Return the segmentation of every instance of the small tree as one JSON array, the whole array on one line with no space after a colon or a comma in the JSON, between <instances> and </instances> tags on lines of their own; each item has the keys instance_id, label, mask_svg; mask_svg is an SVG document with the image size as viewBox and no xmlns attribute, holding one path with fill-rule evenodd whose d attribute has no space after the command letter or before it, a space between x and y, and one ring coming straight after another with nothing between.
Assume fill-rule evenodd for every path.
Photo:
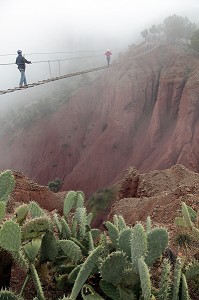
<instances>
[{"instance_id":1,"label":"small tree","mask_svg":"<svg viewBox=\"0 0 199 300\"><path fill-rule=\"evenodd\" d=\"M48 183L48 186L50 190L56 193L57 192L60 190L63 184L63 181L61 179L57 178L55 178L55 180Z\"/></svg>"},{"instance_id":2,"label":"small tree","mask_svg":"<svg viewBox=\"0 0 199 300\"><path fill-rule=\"evenodd\" d=\"M190 40L197 28L195 23L188 23L185 29L184 36L184 37L187 41L188 42Z\"/></svg>"},{"instance_id":3,"label":"small tree","mask_svg":"<svg viewBox=\"0 0 199 300\"><path fill-rule=\"evenodd\" d=\"M141 34L143 38L147 38L149 34L148 28L147 30L146 28L145 30L141 32Z\"/></svg>"},{"instance_id":4,"label":"small tree","mask_svg":"<svg viewBox=\"0 0 199 300\"><path fill-rule=\"evenodd\" d=\"M155 35L157 32L157 27L154 23L149 29L149 32L153 35Z\"/></svg>"},{"instance_id":5,"label":"small tree","mask_svg":"<svg viewBox=\"0 0 199 300\"><path fill-rule=\"evenodd\" d=\"M191 23L187 17L183 17L175 15L174 15L167 17L164 21L164 30L168 41L176 43L175 42L183 41L183 39L189 40L192 34L195 27L195 24Z\"/></svg>"},{"instance_id":6,"label":"small tree","mask_svg":"<svg viewBox=\"0 0 199 300\"><path fill-rule=\"evenodd\" d=\"M199 29L195 31L191 39L191 46L195 51L199 51Z\"/></svg>"}]
</instances>

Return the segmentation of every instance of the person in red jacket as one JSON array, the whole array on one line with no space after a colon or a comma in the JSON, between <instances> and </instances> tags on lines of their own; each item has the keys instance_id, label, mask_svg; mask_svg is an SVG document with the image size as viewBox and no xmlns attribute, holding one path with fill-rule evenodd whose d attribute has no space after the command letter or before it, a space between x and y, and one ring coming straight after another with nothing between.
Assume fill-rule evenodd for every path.
<instances>
[{"instance_id":1,"label":"person in red jacket","mask_svg":"<svg viewBox=\"0 0 199 300\"><path fill-rule=\"evenodd\" d=\"M110 59L112 54L110 50L108 49L105 54L106 56L108 67L110 63Z\"/></svg>"}]
</instances>

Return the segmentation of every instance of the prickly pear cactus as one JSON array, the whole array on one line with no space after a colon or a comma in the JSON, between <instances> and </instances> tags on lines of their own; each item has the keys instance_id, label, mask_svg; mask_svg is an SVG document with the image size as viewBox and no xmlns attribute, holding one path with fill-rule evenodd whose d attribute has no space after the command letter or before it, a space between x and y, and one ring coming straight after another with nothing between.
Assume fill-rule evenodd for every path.
<instances>
[{"instance_id":1,"label":"prickly pear cactus","mask_svg":"<svg viewBox=\"0 0 199 300\"><path fill-rule=\"evenodd\" d=\"M152 266L154 262L158 259L168 246L168 233L166 229L164 228L155 228L148 233L147 238L148 245L147 250L147 254L145 260L148 266Z\"/></svg>"},{"instance_id":2,"label":"prickly pear cactus","mask_svg":"<svg viewBox=\"0 0 199 300\"><path fill-rule=\"evenodd\" d=\"M70 238L72 234L69 226L64 217L62 217L60 223L61 221L61 231L60 235L61 233L61 238L64 239L68 239Z\"/></svg>"},{"instance_id":3,"label":"prickly pear cactus","mask_svg":"<svg viewBox=\"0 0 199 300\"><path fill-rule=\"evenodd\" d=\"M1 290L0 293L0 300L22 300L24 299L16 295L12 292L7 290Z\"/></svg>"},{"instance_id":4,"label":"prickly pear cactus","mask_svg":"<svg viewBox=\"0 0 199 300\"><path fill-rule=\"evenodd\" d=\"M118 241L119 232L117 227L112 223L109 221L108 220L105 224L108 230L108 233L111 240L114 246L117 247L118 244L117 240Z\"/></svg>"},{"instance_id":5,"label":"prickly pear cactus","mask_svg":"<svg viewBox=\"0 0 199 300\"><path fill-rule=\"evenodd\" d=\"M170 278L171 266L168 260L165 259L163 262L162 267L162 273L160 282L159 286L158 297L159 300L169 300L170 298Z\"/></svg>"},{"instance_id":6,"label":"prickly pear cactus","mask_svg":"<svg viewBox=\"0 0 199 300\"><path fill-rule=\"evenodd\" d=\"M29 262L34 263L35 259L37 256L40 250L41 244L41 239L32 239L31 241L27 243L23 246L24 252L25 252L27 257L29 261Z\"/></svg>"},{"instance_id":7,"label":"prickly pear cactus","mask_svg":"<svg viewBox=\"0 0 199 300\"><path fill-rule=\"evenodd\" d=\"M58 246L71 261L77 262L81 260L82 258L82 253L80 247L72 241L70 240L59 240L58 245Z\"/></svg>"},{"instance_id":8,"label":"prickly pear cactus","mask_svg":"<svg viewBox=\"0 0 199 300\"><path fill-rule=\"evenodd\" d=\"M149 270L145 262L144 261L143 257L142 257L138 259L138 264L140 280L141 282L142 294L144 298L144 300L150 300L151 298L151 284Z\"/></svg>"},{"instance_id":9,"label":"prickly pear cactus","mask_svg":"<svg viewBox=\"0 0 199 300\"><path fill-rule=\"evenodd\" d=\"M0 204L0 223L2 221L5 215L6 209L6 203L1 201Z\"/></svg>"},{"instance_id":10,"label":"prickly pear cactus","mask_svg":"<svg viewBox=\"0 0 199 300\"><path fill-rule=\"evenodd\" d=\"M96 228L92 228L94 229L91 229L91 234L94 241L98 238L100 234L100 230Z\"/></svg>"},{"instance_id":11,"label":"prickly pear cactus","mask_svg":"<svg viewBox=\"0 0 199 300\"><path fill-rule=\"evenodd\" d=\"M77 222L78 226L78 234L81 240L82 239L85 237L86 231L87 221L87 217L86 208L78 207L75 212L75 215L74 216Z\"/></svg>"},{"instance_id":12,"label":"prickly pear cactus","mask_svg":"<svg viewBox=\"0 0 199 300\"><path fill-rule=\"evenodd\" d=\"M178 300L179 294L179 290L181 277L183 264L184 263L182 259L178 257L176 261L175 267L174 270L174 274L173 287L172 296L172 300Z\"/></svg>"},{"instance_id":13,"label":"prickly pear cactus","mask_svg":"<svg viewBox=\"0 0 199 300\"><path fill-rule=\"evenodd\" d=\"M195 222L197 219L197 212L196 211L191 208L193 207L191 207L187 205L186 204L187 208L187 209L191 219L191 221Z\"/></svg>"},{"instance_id":14,"label":"prickly pear cactus","mask_svg":"<svg viewBox=\"0 0 199 300\"><path fill-rule=\"evenodd\" d=\"M152 227L151 220L150 216L148 216L146 222L146 230L147 234L151 231Z\"/></svg>"},{"instance_id":15,"label":"prickly pear cactus","mask_svg":"<svg viewBox=\"0 0 199 300\"><path fill-rule=\"evenodd\" d=\"M199 241L199 229L195 227L192 227L192 231L195 239L198 241Z\"/></svg>"},{"instance_id":16,"label":"prickly pear cactus","mask_svg":"<svg viewBox=\"0 0 199 300\"><path fill-rule=\"evenodd\" d=\"M118 230L121 231L127 228L127 226L124 219L122 215L119 215L118 218Z\"/></svg>"},{"instance_id":17,"label":"prickly pear cactus","mask_svg":"<svg viewBox=\"0 0 199 300\"><path fill-rule=\"evenodd\" d=\"M17 222L20 224L25 220L27 215L28 215L29 209L28 205L26 204L24 204L20 206L16 209L15 213Z\"/></svg>"},{"instance_id":18,"label":"prickly pear cactus","mask_svg":"<svg viewBox=\"0 0 199 300\"><path fill-rule=\"evenodd\" d=\"M51 223L50 224L50 219L49 219L45 217L39 217L41 218L36 218L29 221L22 226L22 236L23 240L26 240L39 237L43 235L46 231L47 232L50 227Z\"/></svg>"},{"instance_id":19,"label":"prickly pear cactus","mask_svg":"<svg viewBox=\"0 0 199 300\"><path fill-rule=\"evenodd\" d=\"M100 273L103 279L104 280L116 286L120 284L123 280L124 272L125 272L125 268L127 265L127 260L124 254L120 251L117 251L110 254L101 265L100 269Z\"/></svg>"},{"instance_id":20,"label":"prickly pear cactus","mask_svg":"<svg viewBox=\"0 0 199 300\"><path fill-rule=\"evenodd\" d=\"M118 288L117 288L112 284L102 279L101 281L100 279L100 284L99 284L101 289L105 295L107 295L110 299L115 300L120 300L120 294Z\"/></svg>"},{"instance_id":21,"label":"prickly pear cactus","mask_svg":"<svg viewBox=\"0 0 199 300\"><path fill-rule=\"evenodd\" d=\"M8 202L8 197L12 192L14 188L15 184L15 179L13 175L12 174L11 170L7 170L1 173L0 174L0 201Z\"/></svg>"},{"instance_id":22,"label":"prickly pear cactus","mask_svg":"<svg viewBox=\"0 0 199 300\"><path fill-rule=\"evenodd\" d=\"M199 261L197 260L193 260L190 264L186 266L185 273L185 275L188 280L193 278L199 276Z\"/></svg>"},{"instance_id":23,"label":"prickly pear cactus","mask_svg":"<svg viewBox=\"0 0 199 300\"><path fill-rule=\"evenodd\" d=\"M176 225L180 227L188 228L187 224L184 218L182 217L176 217L174 221L175 225Z\"/></svg>"},{"instance_id":24,"label":"prickly pear cactus","mask_svg":"<svg viewBox=\"0 0 199 300\"><path fill-rule=\"evenodd\" d=\"M43 237L42 239L40 255L40 262L42 263L48 261L52 262L57 257L58 253L58 245L57 241L53 232L49 231L47 231Z\"/></svg>"},{"instance_id":25,"label":"prickly pear cactus","mask_svg":"<svg viewBox=\"0 0 199 300\"><path fill-rule=\"evenodd\" d=\"M77 265L73 270L72 270L68 276L68 279L70 283L74 283L81 268L82 264Z\"/></svg>"},{"instance_id":26,"label":"prickly pear cactus","mask_svg":"<svg viewBox=\"0 0 199 300\"><path fill-rule=\"evenodd\" d=\"M73 191L69 191L66 196L64 200L63 215L64 213L65 218L66 218L68 214L73 207L75 203L76 199L77 192Z\"/></svg>"},{"instance_id":27,"label":"prickly pear cactus","mask_svg":"<svg viewBox=\"0 0 199 300\"><path fill-rule=\"evenodd\" d=\"M186 204L183 202L182 201L181 211L182 209L182 214L188 227L191 228L192 228L193 224L191 220L191 218L189 212L189 211Z\"/></svg>"},{"instance_id":28,"label":"prickly pear cactus","mask_svg":"<svg viewBox=\"0 0 199 300\"><path fill-rule=\"evenodd\" d=\"M21 246L21 231L19 225L12 221L5 221L2 226L0 230L0 247L10 252L18 252Z\"/></svg>"},{"instance_id":29,"label":"prickly pear cactus","mask_svg":"<svg viewBox=\"0 0 199 300\"><path fill-rule=\"evenodd\" d=\"M120 250L121 250L125 253L129 260L130 258L131 260L131 240L133 232L133 229L131 228L127 228L125 229L119 233L118 242Z\"/></svg>"},{"instance_id":30,"label":"prickly pear cactus","mask_svg":"<svg viewBox=\"0 0 199 300\"><path fill-rule=\"evenodd\" d=\"M53 216L53 222L55 225L59 234L60 239L62 235L62 225L60 221L59 216L55 213Z\"/></svg>"},{"instance_id":31,"label":"prickly pear cactus","mask_svg":"<svg viewBox=\"0 0 199 300\"><path fill-rule=\"evenodd\" d=\"M181 290L182 298L184 300L189 300L191 299L189 295L188 287L185 275L183 273L182 276L182 292Z\"/></svg>"},{"instance_id":32,"label":"prickly pear cactus","mask_svg":"<svg viewBox=\"0 0 199 300\"><path fill-rule=\"evenodd\" d=\"M85 196L83 192L81 191L77 191L76 193L75 204L76 208L83 208L84 206Z\"/></svg>"},{"instance_id":33,"label":"prickly pear cactus","mask_svg":"<svg viewBox=\"0 0 199 300\"><path fill-rule=\"evenodd\" d=\"M90 212L87 216L87 223L90 227L91 222L93 218L93 213Z\"/></svg>"},{"instance_id":34,"label":"prickly pear cactus","mask_svg":"<svg viewBox=\"0 0 199 300\"><path fill-rule=\"evenodd\" d=\"M132 291L119 286L119 288L118 286L120 296L120 300L125 300L123 299L127 300L125 299L132 300L136 300L136 296L135 295Z\"/></svg>"},{"instance_id":35,"label":"prickly pear cactus","mask_svg":"<svg viewBox=\"0 0 199 300\"><path fill-rule=\"evenodd\" d=\"M102 248L103 247L99 246L91 252L82 265L80 270L75 281L71 294L71 299L76 299L82 287L91 273L98 260L102 250Z\"/></svg>"},{"instance_id":36,"label":"prickly pear cactus","mask_svg":"<svg viewBox=\"0 0 199 300\"><path fill-rule=\"evenodd\" d=\"M34 218L42 217L46 216L46 214L42 208L34 201L31 201L29 204L29 209L31 217Z\"/></svg>"},{"instance_id":37,"label":"prickly pear cactus","mask_svg":"<svg viewBox=\"0 0 199 300\"><path fill-rule=\"evenodd\" d=\"M131 258L134 272L137 273L138 273L138 259L141 257L145 257L147 252L147 236L143 226L139 223L138 223L134 226L133 233L131 240Z\"/></svg>"}]
</instances>

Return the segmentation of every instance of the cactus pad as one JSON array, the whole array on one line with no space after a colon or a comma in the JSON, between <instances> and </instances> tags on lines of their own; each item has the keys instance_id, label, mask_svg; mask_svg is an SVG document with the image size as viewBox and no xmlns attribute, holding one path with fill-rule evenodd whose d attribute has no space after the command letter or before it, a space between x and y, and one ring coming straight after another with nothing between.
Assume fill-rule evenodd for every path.
<instances>
[{"instance_id":1,"label":"cactus pad","mask_svg":"<svg viewBox=\"0 0 199 300\"><path fill-rule=\"evenodd\" d=\"M80 261L82 258L82 253L80 247L74 242L70 240L59 240L58 245L59 247L69 259L75 262Z\"/></svg>"},{"instance_id":2,"label":"cactus pad","mask_svg":"<svg viewBox=\"0 0 199 300\"><path fill-rule=\"evenodd\" d=\"M74 205L75 203L76 194L78 194L74 191L69 191L66 196L64 200L64 204L63 211L64 216L67 217L67 215L70 211Z\"/></svg>"},{"instance_id":3,"label":"cactus pad","mask_svg":"<svg viewBox=\"0 0 199 300\"><path fill-rule=\"evenodd\" d=\"M22 228L22 236L23 240L26 240L34 238L39 237L45 233L50 227L51 224L49 219L45 217L39 217L41 218L36 218L24 224Z\"/></svg>"},{"instance_id":4,"label":"cactus pad","mask_svg":"<svg viewBox=\"0 0 199 300\"><path fill-rule=\"evenodd\" d=\"M114 224L109 221L108 220L105 224L108 230L108 233L111 240L114 246L117 247L117 243L118 237L119 232L117 228Z\"/></svg>"},{"instance_id":5,"label":"cactus pad","mask_svg":"<svg viewBox=\"0 0 199 300\"><path fill-rule=\"evenodd\" d=\"M142 224L138 223L134 226L133 233L131 240L131 257L132 261L133 269L135 273L138 273L138 260L141 256L145 257L147 252L147 238L146 233Z\"/></svg>"},{"instance_id":6,"label":"cactus pad","mask_svg":"<svg viewBox=\"0 0 199 300\"><path fill-rule=\"evenodd\" d=\"M119 245L120 250L121 250L126 254L129 259L131 259L131 245L130 240L131 242L132 234L133 230L131 228L127 228L125 229L119 233L118 243Z\"/></svg>"},{"instance_id":7,"label":"cactus pad","mask_svg":"<svg viewBox=\"0 0 199 300\"><path fill-rule=\"evenodd\" d=\"M20 206L16 209L15 213L16 217L18 223L22 223L25 219L28 214L29 210L29 208L27 204L24 204Z\"/></svg>"},{"instance_id":8,"label":"cactus pad","mask_svg":"<svg viewBox=\"0 0 199 300\"><path fill-rule=\"evenodd\" d=\"M12 221L5 221L3 224L2 228L0 230L0 247L10 252L18 252L20 248L21 244L21 231L19 225Z\"/></svg>"},{"instance_id":9,"label":"cactus pad","mask_svg":"<svg viewBox=\"0 0 199 300\"><path fill-rule=\"evenodd\" d=\"M30 213L32 217L32 218L41 217L45 216L46 215L44 211L35 201L31 201L29 204L29 207Z\"/></svg>"},{"instance_id":10,"label":"cactus pad","mask_svg":"<svg viewBox=\"0 0 199 300\"><path fill-rule=\"evenodd\" d=\"M32 239L34 240L30 240L32 241L28 243L23 246L23 248L29 261L31 262L35 262L34 261L38 254L41 246L41 239Z\"/></svg>"},{"instance_id":11,"label":"cactus pad","mask_svg":"<svg viewBox=\"0 0 199 300\"><path fill-rule=\"evenodd\" d=\"M140 278L142 291L142 295L144 296L144 300L150 300L151 298L151 284L149 270L145 262L144 261L143 257L142 257L138 259L138 265Z\"/></svg>"},{"instance_id":12,"label":"cactus pad","mask_svg":"<svg viewBox=\"0 0 199 300\"><path fill-rule=\"evenodd\" d=\"M13 175L12 174L11 170L7 170L1 173L0 174L0 201L2 201L7 202L9 194L12 193L13 190L15 185L15 179Z\"/></svg>"},{"instance_id":13,"label":"cactus pad","mask_svg":"<svg viewBox=\"0 0 199 300\"><path fill-rule=\"evenodd\" d=\"M100 270L101 275L103 279L104 280L116 286L120 284L122 282L125 270L125 268L127 264L127 260L125 256L122 252L118 251L111 253L105 260L102 264Z\"/></svg>"},{"instance_id":14,"label":"cactus pad","mask_svg":"<svg viewBox=\"0 0 199 300\"><path fill-rule=\"evenodd\" d=\"M97 262L101 253L103 247L99 246L94 250L93 250L87 258L82 265L80 270L78 274L72 289L71 296L72 299L76 299L76 298L85 282L89 276Z\"/></svg>"},{"instance_id":15,"label":"cactus pad","mask_svg":"<svg viewBox=\"0 0 199 300\"><path fill-rule=\"evenodd\" d=\"M114 300L120 300L120 296L118 288L117 288L112 284L108 282L107 282L102 279L99 284L101 289L104 293L105 294L111 299Z\"/></svg>"},{"instance_id":16,"label":"cactus pad","mask_svg":"<svg viewBox=\"0 0 199 300\"><path fill-rule=\"evenodd\" d=\"M5 215L6 209L6 203L1 201L0 202L0 223L2 221Z\"/></svg>"},{"instance_id":17,"label":"cactus pad","mask_svg":"<svg viewBox=\"0 0 199 300\"><path fill-rule=\"evenodd\" d=\"M164 252L168 245L168 233L165 228L156 228L152 230L151 230L147 236L148 248L148 252L146 257L145 260L148 266L152 266L152 265L161 255Z\"/></svg>"},{"instance_id":18,"label":"cactus pad","mask_svg":"<svg viewBox=\"0 0 199 300\"><path fill-rule=\"evenodd\" d=\"M21 297L17 296L12 292L7 290L1 290L0 293L0 300L23 300Z\"/></svg>"}]
</instances>

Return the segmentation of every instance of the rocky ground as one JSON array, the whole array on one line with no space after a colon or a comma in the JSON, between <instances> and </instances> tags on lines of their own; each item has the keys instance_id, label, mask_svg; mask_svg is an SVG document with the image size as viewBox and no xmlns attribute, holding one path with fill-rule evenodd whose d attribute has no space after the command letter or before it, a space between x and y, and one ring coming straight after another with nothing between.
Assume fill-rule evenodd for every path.
<instances>
[{"instance_id":1,"label":"rocky ground","mask_svg":"<svg viewBox=\"0 0 199 300\"><path fill-rule=\"evenodd\" d=\"M156 223L167 225L171 224L179 211L181 202L185 202L197 211L199 208L199 174L191 171L181 165L176 165L166 170L153 171L143 174L139 174L135 168L131 167L127 170L124 178L120 183L120 188L117 196L117 200L112 207L108 217L111 218L115 214L119 214L123 215L127 223L133 224L139 220L145 220L149 214L152 220Z\"/></svg>"},{"instance_id":2,"label":"rocky ground","mask_svg":"<svg viewBox=\"0 0 199 300\"><path fill-rule=\"evenodd\" d=\"M181 203L183 202L192 207L195 211L199 211L199 174L191 171L181 165L175 165L167 170L153 171L143 174L139 174L137 170L132 167L128 169L124 178L120 183L120 188L117 197L117 199L112 206L108 215L108 219L112 218L114 214L121 214L128 224L134 225L138 221L146 222L147 216L151 216L152 224L166 227L169 231L170 237L170 246L175 253L182 252L189 254L186 249L180 248L176 241L176 237L180 232L174 223L175 216L181 216ZM199 244L192 244L192 248L190 250L190 259L194 255L199 259Z\"/></svg>"}]
</instances>

